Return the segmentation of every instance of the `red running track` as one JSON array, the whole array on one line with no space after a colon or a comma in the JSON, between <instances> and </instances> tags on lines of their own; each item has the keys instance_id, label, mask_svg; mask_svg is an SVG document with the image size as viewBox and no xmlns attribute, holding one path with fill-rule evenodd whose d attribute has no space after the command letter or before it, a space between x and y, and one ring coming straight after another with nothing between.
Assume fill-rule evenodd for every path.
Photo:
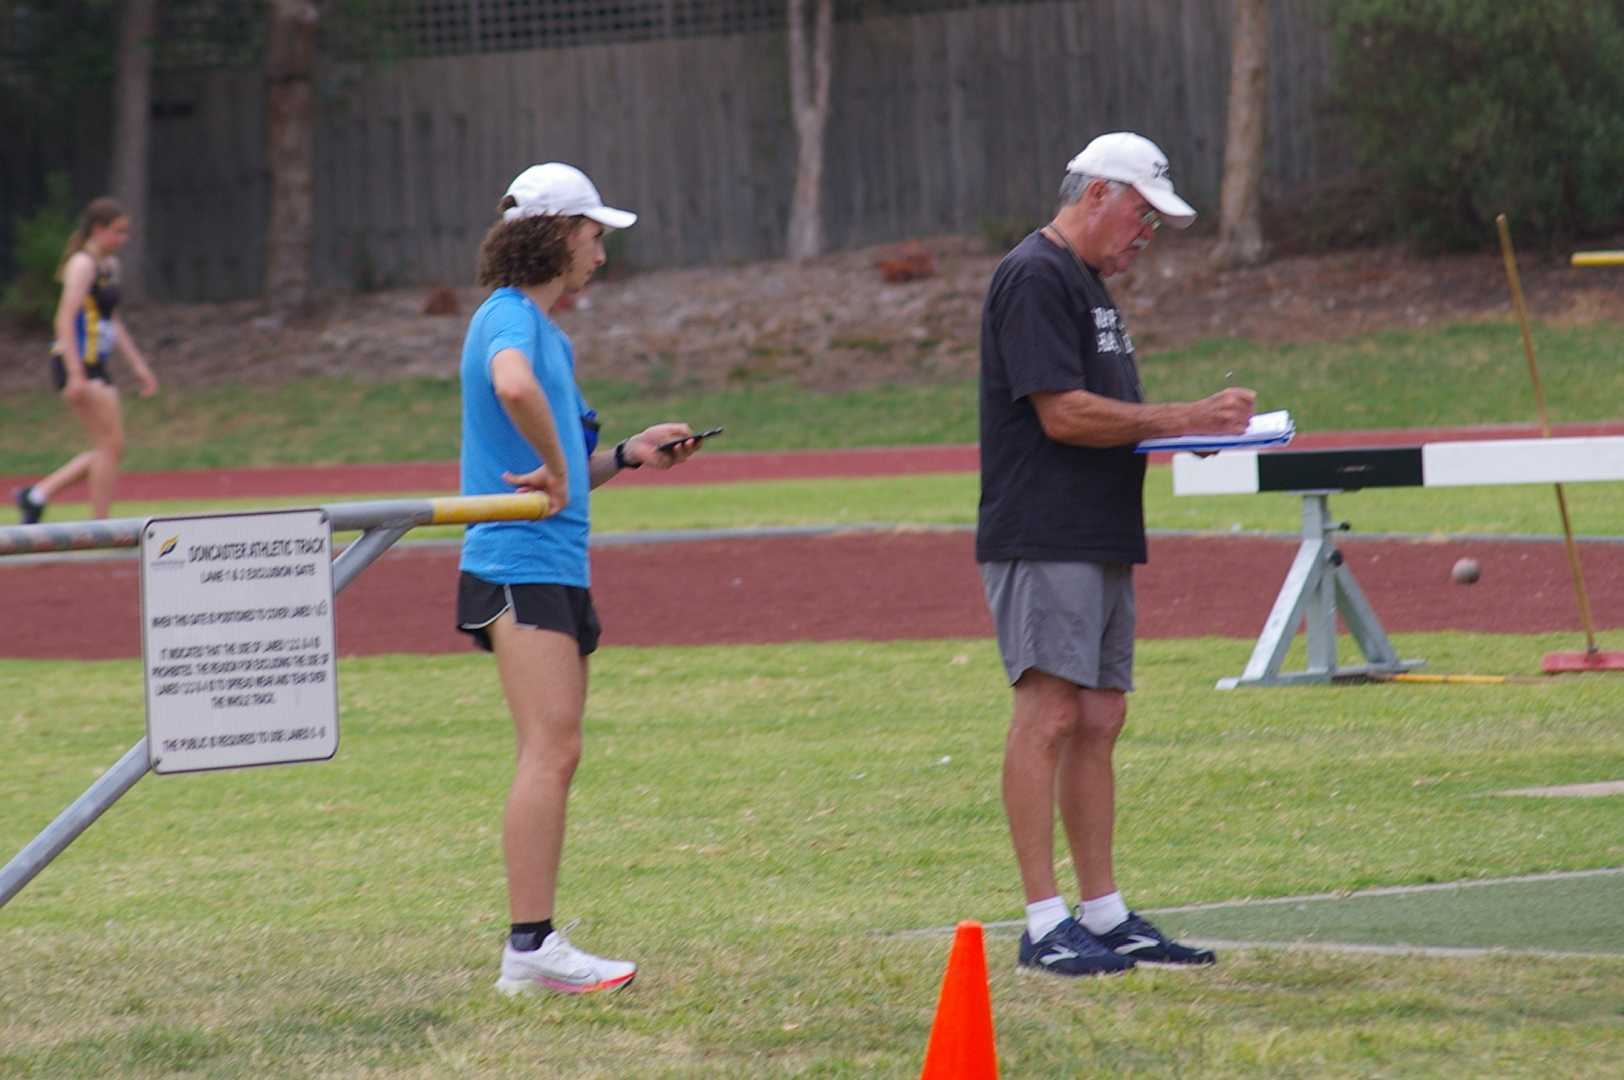
<instances>
[{"instance_id":1,"label":"red running track","mask_svg":"<svg viewBox=\"0 0 1624 1080\"><path fill-rule=\"evenodd\" d=\"M895 531L601 547L594 552L594 594L604 618L607 644L639 645L983 636L990 634L968 532ZM1575 631L1580 626L1565 560L1559 543L1346 540L1341 546L1388 630ZM139 656L137 570L131 558L0 561L0 656L106 658ZM1296 548L1296 540L1226 537L1153 539L1150 564L1139 575L1141 632L1145 636L1257 636ZM397 548L364 573L338 599L338 641L342 653L435 652L468 648L451 626L456 548L430 545ZM331 468L200 470L128 474L120 482L121 499L355 495L457 490L456 465L442 462ZM616 484L728 482L974 471L979 463L974 445L759 454L707 451L672 473L624 473ZM1515 426L1299 435L1294 449L1538 436L1537 429ZM1615 628L1624 620L1624 544L1581 544L1591 605L1601 628ZM1484 581L1468 589L1450 584L1448 568L1468 553L1484 564ZM1585 436L1624 433L1624 422L1561 426L1556 435Z\"/></svg>"},{"instance_id":2,"label":"red running track","mask_svg":"<svg viewBox=\"0 0 1624 1080\"><path fill-rule=\"evenodd\" d=\"M605 546L594 551L594 594L605 626L604 645L731 644L991 636L969 532L903 531ZM1389 632L1452 630L1504 633L1574 631L1575 649L1584 647L1566 562L1559 542L1350 540L1339 546ZM139 657L138 567L133 557L44 561L0 560L0 596L7 598L0 633L0 657L87 658ZM1141 637L1215 636L1257 636L1298 545L1295 539L1153 537L1150 563L1138 577ZM397 547L360 575L337 599L337 634L341 655L462 651L471 646L452 626L457 550L452 544ZM1593 609L1605 630L1624 626L1624 544L1587 543L1580 545ZM1464 554L1480 560L1484 577L1474 587L1452 585L1448 570Z\"/></svg>"}]
</instances>

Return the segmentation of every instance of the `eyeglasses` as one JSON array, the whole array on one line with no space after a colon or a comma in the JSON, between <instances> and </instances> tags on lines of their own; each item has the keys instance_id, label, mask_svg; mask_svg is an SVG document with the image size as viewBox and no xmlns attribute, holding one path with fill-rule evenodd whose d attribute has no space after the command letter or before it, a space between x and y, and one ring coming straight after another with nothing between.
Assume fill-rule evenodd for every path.
<instances>
[{"instance_id":1,"label":"eyeglasses","mask_svg":"<svg viewBox=\"0 0 1624 1080\"><path fill-rule=\"evenodd\" d=\"M1158 230L1162 223L1162 218L1159 212L1153 209L1149 209L1139 217L1138 222L1141 229L1147 226L1154 232Z\"/></svg>"}]
</instances>

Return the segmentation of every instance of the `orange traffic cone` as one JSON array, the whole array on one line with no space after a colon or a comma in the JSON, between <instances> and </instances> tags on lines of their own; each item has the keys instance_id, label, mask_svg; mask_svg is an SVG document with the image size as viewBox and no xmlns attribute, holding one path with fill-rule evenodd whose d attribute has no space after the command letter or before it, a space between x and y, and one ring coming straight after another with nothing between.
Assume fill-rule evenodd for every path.
<instances>
[{"instance_id":1,"label":"orange traffic cone","mask_svg":"<svg viewBox=\"0 0 1624 1080\"><path fill-rule=\"evenodd\" d=\"M979 922L966 920L959 923L942 983L936 1014L926 1054L921 1080L997 1080L998 1070L982 928Z\"/></svg>"}]
</instances>

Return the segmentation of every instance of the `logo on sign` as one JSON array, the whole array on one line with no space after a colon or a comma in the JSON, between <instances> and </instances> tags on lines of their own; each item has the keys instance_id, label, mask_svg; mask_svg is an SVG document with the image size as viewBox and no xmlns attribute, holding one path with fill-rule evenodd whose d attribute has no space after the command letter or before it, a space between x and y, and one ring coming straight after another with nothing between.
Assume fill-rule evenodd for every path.
<instances>
[{"instance_id":1,"label":"logo on sign","mask_svg":"<svg viewBox=\"0 0 1624 1080\"><path fill-rule=\"evenodd\" d=\"M177 570L185 568L188 561L182 553L179 557L172 557L179 549L180 535L175 534L159 542L150 562L150 566L156 570Z\"/></svg>"}]
</instances>

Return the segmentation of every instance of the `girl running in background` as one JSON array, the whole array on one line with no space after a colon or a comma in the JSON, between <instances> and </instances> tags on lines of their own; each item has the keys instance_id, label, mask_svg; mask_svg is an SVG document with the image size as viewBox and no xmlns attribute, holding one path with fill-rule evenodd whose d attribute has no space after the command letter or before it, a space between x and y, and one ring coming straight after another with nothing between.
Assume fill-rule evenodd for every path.
<instances>
[{"instance_id":1,"label":"girl running in background","mask_svg":"<svg viewBox=\"0 0 1624 1080\"><path fill-rule=\"evenodd\" d=\"M142 396L150 396L157 391L158 381L116 313L120 295L118 254L129 238L129 218L116 200L104 197L95 199L84 210L79 225L68 241L58 275L64 285L54 319L55 336L51 359L52 383L86 430L92 445L43 479L15 493L23 524L38 523L50 498L84 478L88 479L92 518L107 518L124 446L123 419L118 391L113 385L107 361L116 348L133 370Z\"/></svg>"}]
</instances>

